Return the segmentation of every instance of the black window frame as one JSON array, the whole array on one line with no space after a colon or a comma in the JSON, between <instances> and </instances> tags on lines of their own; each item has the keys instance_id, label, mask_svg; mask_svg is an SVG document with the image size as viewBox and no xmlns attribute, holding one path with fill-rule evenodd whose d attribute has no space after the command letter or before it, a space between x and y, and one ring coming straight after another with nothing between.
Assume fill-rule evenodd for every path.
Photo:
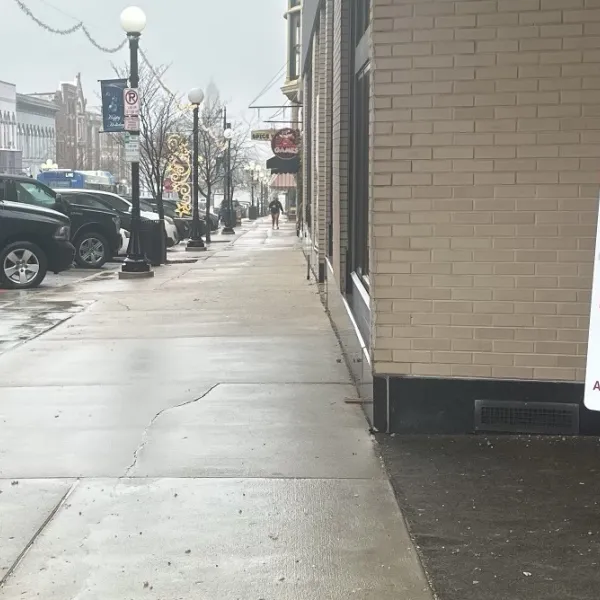
<instances>
[{"instance_id":1,"label":"black window frame","mask_svg":"<svg viewBox=\"0 0 600 600\"><path fill-rule=\"evenodd\" d=\"M306 97L303 106L303 117L306 124L303 141L306 154L306 161L305 165L306 175L305 196L304 200L305 206L305 223L309 233L312 233L312 199L313 195L312 191L313 159L313 108L312 104L313 100L313 74L312 61L309 61L308 67L305 74L306 88Z\"/></svg>"}]
</instances>

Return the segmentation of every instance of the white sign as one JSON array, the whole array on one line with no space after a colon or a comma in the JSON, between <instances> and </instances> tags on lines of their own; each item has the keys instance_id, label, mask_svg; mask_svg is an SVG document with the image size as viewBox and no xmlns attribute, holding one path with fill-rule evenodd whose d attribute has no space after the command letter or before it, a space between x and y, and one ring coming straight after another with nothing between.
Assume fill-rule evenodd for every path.
<instances>
[{"instance_id":1,"label":"white sign","mask_svg":"<svg viewBox=\"0 0 600 600\"><path fill-rule=\"evenodd\" d=\"M124 116L127 117L138 116L140 113L140 99L139 94L137 89L131 88L126 88L124 91Z\"/></svg>"},{"instance_id":2,"label":"white sign","mask_svg":"<svg viewBox=\"0 0 600 600\"><path fill-rule=\"evenodd\" d=\"M140 162L140 138L138 134L125 133L125 160L128 162Z\"/></svg>"},{"instance_id":3,"label":"white sign","mask_svg":"<svg viewBox=\"0 0 600 600\"><path fill-rule=\"evenodd\" d=\"M600 411L600 219L599 217L597 228L594 260L589 328L586 373L584 393L584 403L587 408L591 410Z\"/></svg>"},{"instance_id":4,"label":"white sign","mask_svg":"<svg viewBox=\"0 0 600 600\"><path fill-rule=\"evenodd\" d=\"M140 132L140 123L139 116L135 116L129 116L125 117L124 121L124 125L125 131L132 132Z\"/></svg>"}]
</instances>

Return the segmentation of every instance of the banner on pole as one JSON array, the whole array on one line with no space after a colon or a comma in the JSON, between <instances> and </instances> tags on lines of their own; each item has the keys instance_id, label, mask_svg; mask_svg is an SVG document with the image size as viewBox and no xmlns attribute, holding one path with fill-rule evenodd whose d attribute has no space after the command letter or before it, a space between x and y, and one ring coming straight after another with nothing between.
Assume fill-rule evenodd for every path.
<instances>
[{"instance_id":1,"label":"banner on pole","mask_svg":"<svg viewBox=\"0 0 600 600\"><path fill-rule=\"evenodd\" d=\"M113 79L111 80L101 80L102 116L103 114L103 132L121 132L125 131L124 93L127 86L127 79Z\"/></svg>"},{"instance_id":2,"label":"banner on pole","mask_svg":"<svg viewBox=\"0 0 600 600\"><path fill-rule=\"evenodd\" d=\"M600 411L600 219L599 217L597 227L594 260L591 301L587 356L586 372L584 394L584 404L589 410Z\"/></svg>"}]
</instances>

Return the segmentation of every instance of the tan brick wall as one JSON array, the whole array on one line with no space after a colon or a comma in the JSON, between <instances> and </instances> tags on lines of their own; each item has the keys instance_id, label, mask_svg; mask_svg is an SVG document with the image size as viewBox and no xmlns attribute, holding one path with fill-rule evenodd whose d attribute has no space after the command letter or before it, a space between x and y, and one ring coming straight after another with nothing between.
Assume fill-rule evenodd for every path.
<instances>
[{"instance_id":1,"label":"tan brick wall","mask_svg":"<svg viewBox=\"0 0 600 600\"><path fill-rule=\"evenodd\" d=\"M333 140L332 163L333 225L333 270L341 291L345 290L346 255L348 247L348 237L349 141L350 52L350 4L343 0L334 0L333 39L333 79L332 94L333 98L332 121L332 136Z\"/></svg>"},{"instance_id":2,"label":"tan brick wall","mask_svg":"<svg viewBox=\"0 0 600 600\"><path fill-rule=\"evenodd\" d=\"M584 374L600 161L600 0L373 0L374 121L371 205L371 277L375 319L374 360L377 373L583 381Z\"/></svg>"}]
</instances>

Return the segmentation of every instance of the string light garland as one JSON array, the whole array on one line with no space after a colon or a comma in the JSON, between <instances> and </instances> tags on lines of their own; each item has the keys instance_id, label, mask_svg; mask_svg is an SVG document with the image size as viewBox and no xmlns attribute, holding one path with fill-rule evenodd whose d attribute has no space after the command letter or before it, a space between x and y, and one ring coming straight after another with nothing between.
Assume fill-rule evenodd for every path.
<instances>
[{"instance_id":1,"label":"string light garland","mask_svg":"<svg viewBox=\"0 0 600 600\"><path fill-rule=\"evenodd\" d=\"M21 0L14 0L23 13L36 23L38 26L51 33L64 36L70 35L79 31L82 31L90 43L96 48L104 53L115 54L124 48L127 43L127 39L125 39L117 46L112 48L106 47L96 41L93 37L88 29L82 21L78 21L76 24L69 28L63 29L58 29L50 26L37 17L25 3ZM162 81L156 70L151 64L143 50L140 49L140 54L145 64L161 87L169 96L176 99L175 95ZM61 11L72 19L77 20L74 16L68 14Z\"/></svg>"},{"instance_id":2,"label":"string light garland","mask_svg":"<svg viewBox=\"0 0 600 600\"><path fill-rule=\"evenodd\" d=\"M95 40L84 23L73 16L60 10L66 15L78 22L71 27L63 29L54 28L38 18L26 4L21 0L14 0L20 10L40 27L48 32L63 36L67 36L82 31L87 39L94 47L103 52L109 54L115 54L124 48L127 43L127 39L123 40L118 46L112 48L103 46ZM140 47L140 55L145 65L149 70L161 88L168 96L176 101L180 111L185 112L191 110L192 106L189 104L181 103L180 98L169 89L162 80L160 76L147 57L144 51ZM216 142L220 142L220 136L201 123L200 128Z\"/></svg>"},{"instance_id":3,"label":"string light garland","mask_svg":"<svg viewBox=\"0 0 600 600\"><path fill-rule=\"evenodd\" d=\"M91 44L103 52L113 54L119 51L125 47L127 40L125 40L119 45L112 48L106 47L98 43L93 37L83 22L80 21L71 27L64 29L59 29L51 27L35 16L33 12L29 8L22 0L14 0L23 13L35 22L38 26L51 33L65 36L70 35L78 31L82 31Z\"/></svg>"}]
</instances>

